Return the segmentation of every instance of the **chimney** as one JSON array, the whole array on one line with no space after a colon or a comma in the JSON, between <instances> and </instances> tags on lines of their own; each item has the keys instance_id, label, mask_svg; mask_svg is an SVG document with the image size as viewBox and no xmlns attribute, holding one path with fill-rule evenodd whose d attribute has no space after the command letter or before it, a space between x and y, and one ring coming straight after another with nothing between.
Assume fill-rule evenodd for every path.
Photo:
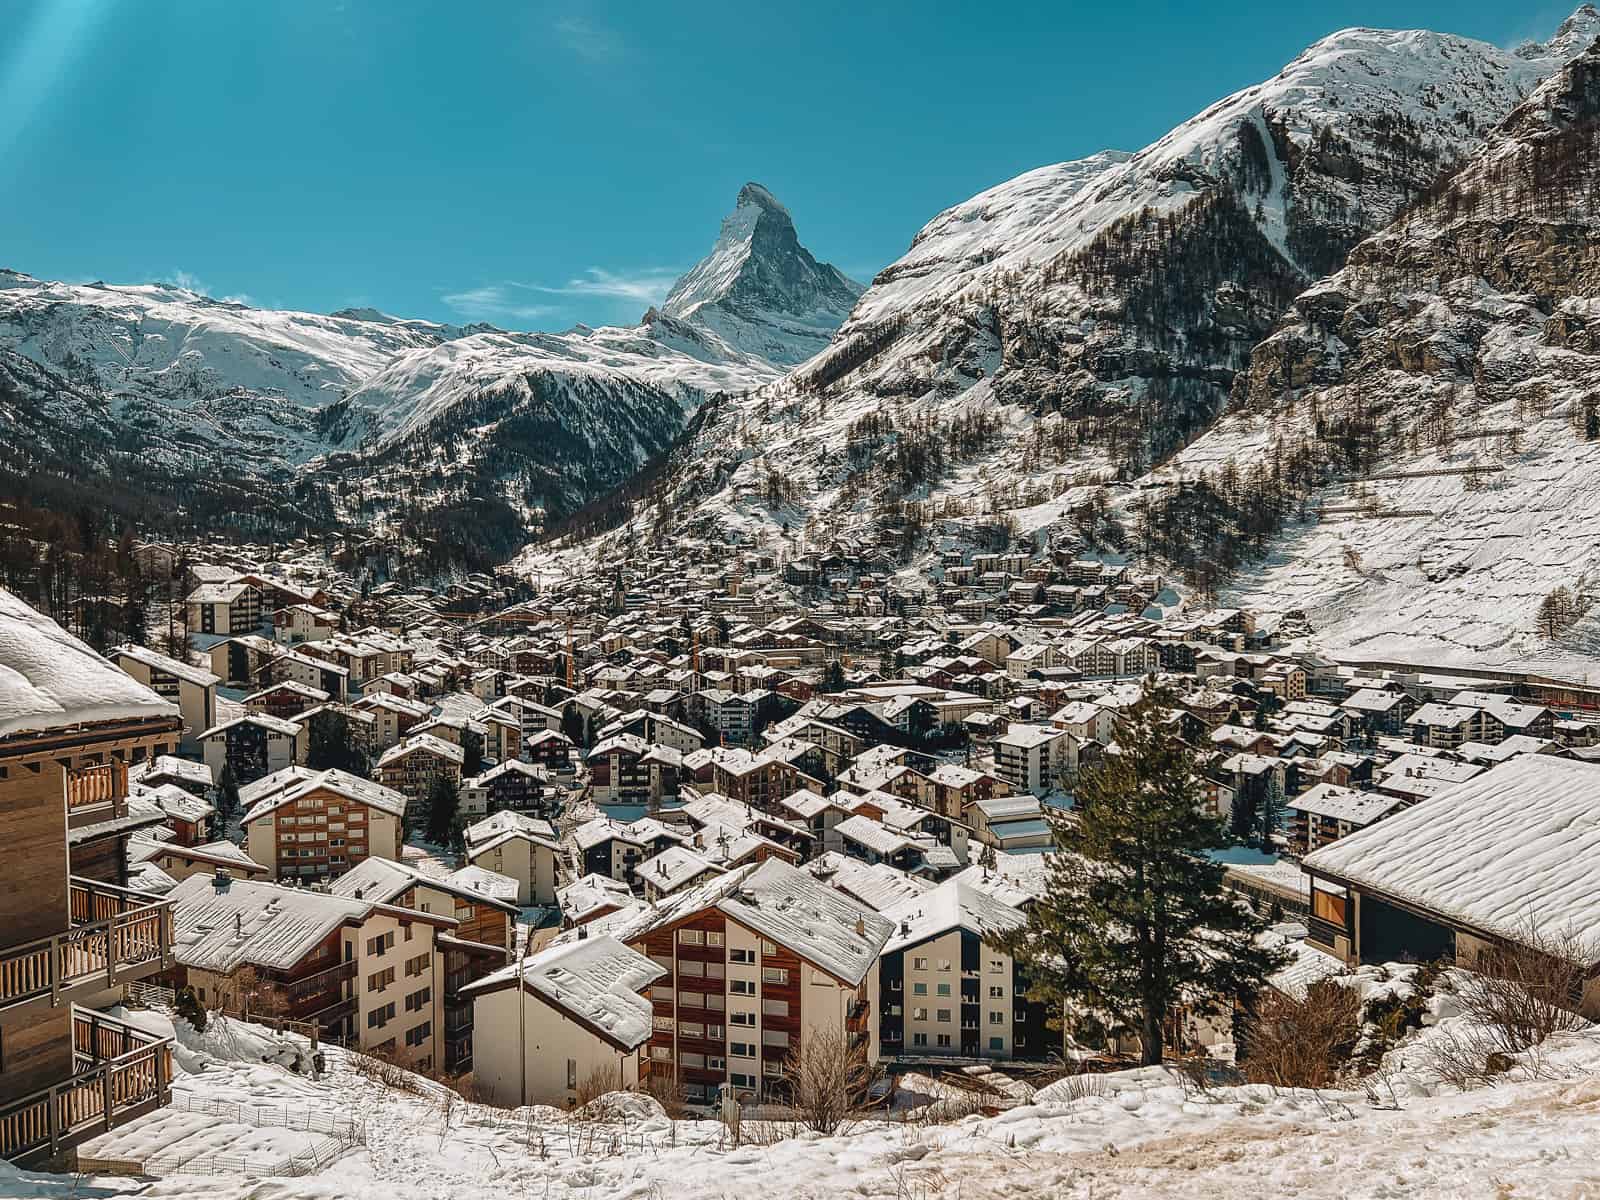
<instances>
[{"instance_id":1,"label":"chimney","mask_svg":"<svg viewBox=\"0 0 1600 1200\"><path fill-rule=\"evenodd\" d=\"M901 937L909 936L911 932L911 928L908 921L901 921L900 931Z\"/></svg>"},{"instance_id":2,"label":"chimney","mask_svg":"<svg viewBox=\"0 0 1600 1200\"><path fill-rule=\"evenodd\" d=\"M215 870L213 879L214 889L219 892L227 891L231 883L231 877L227 868L218 865Z\"/></svg>"},{"instance_id":3,"label":"chimney","mask_svg":"<svg viewBox=\"0 0 1600 1200\"><path fill-rule=\"evenodd\" d=\"M865 937L866 933L866 929L864 917L858 916L855 926L855 934L859 937Z\"/></svg>"}]
</instances>

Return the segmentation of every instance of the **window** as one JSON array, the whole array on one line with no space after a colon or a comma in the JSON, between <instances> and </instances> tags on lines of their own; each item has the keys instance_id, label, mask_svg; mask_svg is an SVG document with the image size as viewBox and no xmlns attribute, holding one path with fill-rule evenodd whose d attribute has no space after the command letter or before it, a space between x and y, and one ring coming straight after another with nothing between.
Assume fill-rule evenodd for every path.
<instances>
[{"instance_id":1,"label":"window","mask_svg":"<svg viewBox=\"0 0 1600 1200\"><path fill-rule=\"evenodd\" d=\"M730 1025L748 1026L753 1027L756 1023L756 1016L754 1012L745 1012L735 1011L728 1014L728 1020Z\"/></svg>"},{"instance_id":2,"label":"window","mask_svg":"<svg viewBox=\"0 0 1600 1200\"><path fill-rule=\"evenodd\" d=\"M913 1007L912 1012L912 1019L918 1021L924 1021L927 1019L928 1009L924 1007Z\"/></svg>"},{"instance_id":3,"label":"window","mask_svg":"<svg viewBox=\"0 0 1600 1200\"><path fill-rule=\"evenodd\" d=\"M725 966L721 961L695 964L704 968L705 977L713 979L723 979L725 976Z\"/></svg>"},{"instance_id":4,"label":"window","mask_svg":"<svg viewBox=\"0 0 1600 1200\"><path fill-rule=\"evenodd\" d=\"M952 1013L950 1009L946 1008L941 1008L937 1010L937 1020L942 1023L949 1023L952 1018Z\"/></svg>"},{"instance_id":5,"label":"window","mask_svg":"<svg viewBox=\"0 0 1600 1200\"><path fill-rule=\"evenodd\" d=\"M671 1047L663 1045L654 1044L650 1046L651 1054L651 1058L658 1061L671 1059Z\"/></svg>"},{"instance_id":6,"label":"window","mask_svg":"<svg viewBox=\"0 0 1600 1200\"><path fill-rule=\"evenodd\" d=\"M685 1021L679 1023L679 1032L682 1037L702 1039L705 1037L705 1027L703 1023Z\"/></svg>"},{"instance_id":7,"label":"window","mask_svg":"<svg viewBox=\"0 0 1600 1200\"><path fill-rule=\"evenodd\" d=\"M671 1033L674 1031L674 1023L673 1019L669 1017L655 1016L653 1019L653 1028L656 1032Z\"/></svg>"},{"instance_id":8,"label":"window","mask_svg":"<svg viewBox=\"0 0 1600 1200\"><path fill-rule=\"evenodd\" d=\"M952 1039L950 1034L939 1034L937 1037L937 1046L943 1048L949 1048L952 1044Z\"/></svg>"},{"instance_id":9,"label":"window","mask_svg":"<svg viewBox=\"0 0 1600 1200\"><path fill-rule=\"evenodd\" d=\"M748 964L755 962L754 951L748 949L736 948L729 949L729 958L731 962Z\"/></svg>"},{"instance_id":10,"label":"window","mask_svg":"<svg viewBox=\"0 0 1600 1200\"><path fill-rule=\"evenodd\" d=\"M729 1046L729 1055L736 1057L756 1057L756 1047L751 1043L734 1041Z\"/></svg>"},{"instance_id":11,"label":"window","mask_svg":"<svg viewBox=\"0 0 1600 1200\"><path fill-rule=\"evenodd\" d=\"M704 1007L710 1011L721 1012L725 1010L725 997L720 993L707 993L704 997Z\"/></svg>"},{"instance_id":12,"label":"window","mask_svg":"<svg viewBox=\"0 0 1600 1200\"><path fill-rule=\"evenodd\" d=\"M425 987L408 995L405 999L405 1011L410 1012L420 1011L431 1003L431 987Z\"/></svg>"},{"instance_id":13,"label":"window","mask_svg":"<svg viewBox=\"0 0 1600 1200\"><path fill-rule=\"evenodd\" d=\"M730 1080L735 1087L750 1088L752 1089L756 1087L757 1083L756 1077L748 1074L740 1073L734 1073L730 1075Z\"/></svg>"},{"instance_id":14,"label":"window","mask_svg":"<svg viewBox=\"0 0 1600 1200\"><path fill-rule=\"evenodd\" d=\"M717 1056L707 1056L706 1063L707 1069L717 1071L725 1070L726 1066L724 1058Z\"/></svg>"},{"instance_id":15,"label":"window","mask_svg":"<svg viewBox=\"0 0 1600 1200\"><path fill-rule=\"evenodd\" d=\"M426 953L405 960L405 974L409 977L420 976L427 971L431 957Z\"/></svg>"},{"instance_id":16,"label":"window","mask_svg":"<svg viewBox=\"0 0 1600 1200\"><path fill-rule=\"evenodd\" d=\"M782 1000L762 999L762 1012L764 1016L783 1018L789 1016L789 1006L787 1002Z\"/></svg>"},{"instance_id":17,"label":"window","mask_svg":"<svg viewBox=\"0 0 1600 1200\"><path fill-rule=\"evenodd\" d=\"M951 970L951 960L945 959L939 959L938 971L943 972L947 972Z\"/></svg>"},{"instance_id":18,"label":"window","mask_svg":"<svg viewBox=\"0 0 1600 1200\"><path fill-rule=\"evenodd\" d=\"M774 943L763 939L761 942L761 949L763 956L772 956L777 954L777 948Z\"/></svg>"},{"instance_id":19,"label":"window","mask_svg":"<svg viewBox=\"0 0 1600 1200\"><path fill-rule=\"evenodd\" d=\"M949 997L951 994L951 985L948 983L941 983L937 985L937 994L942 997Z\"/></svg>"},{"instance_id":20,"label":"window","mask_svg":"<svg viewBox=\"0 0 1600 1200\"><path fill-rule=\"evenodd\" d=\"M781 1077L783 1064L775 1060L768 1060L763 1062L763 1075L769 1077Z\"/></svg>"},{"instance_id":21,"label":"window","mask_svg":"<svg viewBox=\"0 0 1600 1200\"><path fill-rule=\"evenodd\" d=\"M724 944L724 934L720 931L707 931L705 935L705 943L707 946L720 947Z\"/></svg>"},{"instance_id":22,"label":"window","mask_svg":"<svg viewBox=\"0 0 1600 1200\"><path fill-rule=\"evenodd\" d=\"M577 1087L577 1063L575 1059L568 1058L567 1063L567 1088L574 1091Z\"/></svg>"},{"instance_id":23,"label":"window","mask_svg":"<svg viewBox=\"0 0 1600 1200\"><path fill-rule=\"evenodd\" d=\"M989 991L990 998L999 999L1004 998L1005 990L1003 986L990 986Z\"/></svg>"},{"instance_id":24,"label":"window","mask_svg":"<svg viewBox=\"0 0 1600 1200\"><path fill-rule=\"evenodd\" d=\"M431 1022L425 1021L406 1032L405 1041L408 1047L422 1046L431 1036Z\"/></svg>"},{"instance_id":25,"label":"window","mask_svg":"<svg viewBox=\"0 0 1600 1200\"><path fill-rule=\"evenodd\" d=\"M991 1037L989 1040L989 1049L995 1051L1003 1051L1005 1047L1005 1039L1002 1037Z\"/></svg>"},{"instance_id":26,"label":"window","mask_svg":"<svg viewBox=\"0 0 1600 1200\"><path fill-rule=\"evenodd\" d=\"M735 995L753 996L756 992L755 982L751 980L734 979L729 981L729 992Z\"/></svg>"},{"instance_id":27,"label":"window","mask_svg":"<svg viewBox=\"0 0 1600 1200\"><path fill-rule=\"evenodd\" d=\"M664 1002L670 1005L674 1000L675 992L669 987L658 986L651 987L650 992L651 999L658 1002Z\"/></svg>"},{"instance_id":28,"label":"window","mask_svg":"<svg viewBox=\"0 0 1600 1200\"><path fill-rule=\"evenodd\" d=\"M913 957L913 969L919 971L927 969L928 959L925 957Z\"/></svg>"},{"instance_id":29,"label":"window","mask_svg":"<svg viewBox=\"0 0 1600 1200\"><path fill-rule=\"evenodd\" d=\"M787 985L789 981L789 971L783 968L763 967L761 974L763 983L779 985Z\"/></svg>"},{"instance_id":30,"label":"window","mask_svg":"<svg viewBox=\"0 0 1600 1200\"><path fill-rule=\"evenodd\" d=\"M913 1033L913 1046L927 1046L927 1033Z\"/></svg>"},{"instance_id":31,"label":"window","mask_svg":"<svg viewBox=\"0 0 1600 1200\"><path fill-rule=\"evenodd\" d=\"M705 964L697 961L686 960L678 964L679 973L683 976L698 978L703 978L705 973Z\"/></svg>"},{"instance_id":32,"label":"window","mask_svg":"<svg viewBox=\"0 0 1600 1200\"><path fill-rule=\"evenodd\" d=\"M1004 972L1004 961L1000 959L990 958L988 966L989 972L998 974Z\"/></svg>"},{"instance_id":33,"label":"window","mask_svg":"<svg viewBox=\"0 0 1600 1200\"><path fill-rule=\"evenodd\" d=\"M1003 1025L1005 1022L1005 1013L998 1011L991 1011L989 1015L989 1023L992 1025Z\"/></svg>"},{"instance_id":34,"label":"window","mask_svg":"<svg viewBox=\"0 0 1600 1200\"><path fill-rule=\"evenodd\" d=\"M409 922L402 926L405 941L409 941L413 940L414 928Z\"/></svg>"},{"instance_id":35,"label":"window","mask_svg":"<svg viewBox=\"0 0 1600 1200\"><path fill-rule=\"evenodd\" d=\"M367 1015L367 1028L380 1028L395 1016L395 1005L392 1001L384 1006L370 1010Z\"/></svg>"},{"instance_id":36,"label":"window","mask_svg":"<svg viewBox=\"0 0 1600 1200\"><path fill-rule=\"evenodd\" d=\"M706 1056L702 1053L686 1051L680 1054L680 1066L687 1069L706 1070Z\"/></svg>"},{"instance_id":37,"label":"window","mask_svg":"<svg viewBox=\"0 0 1600 1200\"><path fill-rule=\"evenodd\" d=\"M915 982L913 985L913 994L919 996L925 996L928 994L927 989L927 984L922 982Z\"/></svg>"},{"instance_id":38,"label":"window","mask_svg":"<svg viewBox=\"0 0 1600 1200\"><path fill-rule=\"evenodd\" d=\"M395 970L392 966L371 974L368 978L367 991L372 992L380 991L392 984L395 978Z\"/></svg>"},{"instance_id":39,"label":"window","mask_svg":"<svg viewBox=\"0 0 1600 1200\"><path fill-rule=\"evenodd\" d=\"M703 931L691 929L681 929L678 934L678 941L680 945L692 945L697 946L704 945L705 940Z\"/></svg>"},{"instance_id":40,"label":"window","mask_svg":"<svg viewBox=\"0 0 1600 1200\"><path fill-rule=\"evenodd\" d=\"M724 1036L724 1027L719 1024L708 1024L707 1031L706 1035L709 1039L721 1041Z\"/></svg>"},{"instance_id":41,"label":"window","mask_svg":"<svg viewBox=\"0 0 1600 1200\"><path fill-rule=\"evenodd\" d=\"M366 952L370 955L381 955L394 945L394 933L390 931L367 939Z\"/></svg>"}]
</instances>

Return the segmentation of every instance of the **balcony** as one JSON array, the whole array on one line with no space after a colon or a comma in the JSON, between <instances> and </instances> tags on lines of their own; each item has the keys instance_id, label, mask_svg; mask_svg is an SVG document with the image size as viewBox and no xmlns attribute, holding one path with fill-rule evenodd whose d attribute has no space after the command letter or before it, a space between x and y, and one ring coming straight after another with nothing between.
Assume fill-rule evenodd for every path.
<instances>
[{"instance_id":1,"label":"balcony","mask_svg":"<svg viewBox=\"0 0 1600 1200\"><path fill-rule=\"evenodd\" d=\"M0 1107L0 1158L24 1164L51 1159L89 1137L105 1132L170 1102L171 1042L94 1011L78 1010L73 1013L74 1074L66 1080Z\"/></svg>"},{"instance_id":2,"label":"balcony","mask_svg":"<svg viewBox=\"0 0 1600 1200\"><path fill-rule=\"evenodd\" d=\"M128 785L126 764L113 760L108 762L66 771L64 783L65 803L69 828L73 829L126 815Z\"/></svg>"},{"instance_id":3,"label":"balcony","mask_svg":"<svg viewBox=\"0 0 1600 1200\"><path fill-rule=\"evenodd\" d=\"M72 926L67 932L0 950L0 1012L29 1005L55 1007L131 981L140 980L172 966L173 923L170 904L158 897L74 877L69 885L69 910Z\"/></svg>"},{"instance_id":4,"label":"balcony","mask_svg":"<svg viewBox=\"0 0 1600 1200\"><path fill-rule=\"evenodd\" d=\"M308 1000L316 998L329 991L337 992L342 981L355 978L358 964L353 960L340 962L329 968L280 984L281 993L286 1001L293 1006L298 1006Z\"/></svg>"}]
</instances>

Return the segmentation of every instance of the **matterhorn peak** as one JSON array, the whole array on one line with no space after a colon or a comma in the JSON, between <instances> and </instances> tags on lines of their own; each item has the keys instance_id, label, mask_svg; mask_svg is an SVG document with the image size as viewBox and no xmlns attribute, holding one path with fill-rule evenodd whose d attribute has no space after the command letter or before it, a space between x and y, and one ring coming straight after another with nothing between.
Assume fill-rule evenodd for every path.
<instances>
[{"instance_id":1,"label":"matterhorn peak","mask_svg":"<svg viewBox=\"0 0 1600 1200\"><path fill-rule=\"evenodd\" d=\"M661 306L660 313L710 329L736 347L780 364L799 363L824 347L864 289L830 265L818 262L800 242L790 213L768 188L751 180L740 187L733 210L724 219L713 251L679 280Z\"/></svg>"}]
</instances>

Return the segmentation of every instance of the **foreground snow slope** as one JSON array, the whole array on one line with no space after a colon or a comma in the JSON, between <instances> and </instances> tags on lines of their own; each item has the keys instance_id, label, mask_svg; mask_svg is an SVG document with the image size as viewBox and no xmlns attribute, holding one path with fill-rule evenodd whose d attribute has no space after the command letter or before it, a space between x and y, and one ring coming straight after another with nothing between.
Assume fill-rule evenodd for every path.
<instances>
[{"instance_id":1,"label":"foreground snow slope","mask_svg":"<svg viewBox=\"0 0 1600 1200\"><path fill-rule=\"evenodd\" d=\"M1600 650L1600 614L1578 614L1553 631L1539 621L1540 604L1557 588L1594 598L1600 585L1600 418L1593 414L1600 381L1600 219L1592 199L1600 185L1600 54L1591 49L1516 110L1444 192L1356 249L1347 268L1303 294L1275 332L1259 346L1241 390L1241 406L1185 451L1161 479L1269 461L1276 446L1306 445L1325 460L1336 455L1330 432L1344 428L1373 446L1367 460L1321 492L1322 520L1292 527L1271 546L1267 566L1238 580L1227 601L1264 610L1306 609L1324 648L1358 658L1521 668L1582 677Z\"/></svg>"},{"instance_id":2,"label":"foreground snow slope","mask_svg":"<svg viewBox=\"0 0 1600 1200\"><path fill-rule=\"evenodd\" d=\"M1161 1068L1108 1075L1074 1099L1072 1085L1053 1085L1028 1103L991 1118L972 1116L941 1126L868 1121L842 1136L767 1136L747 1125L759 1143L730 1149L720 1123L670 1120L647 1098L615 1096L611 1120L577 1123L554 1109L495 1110L451 1100L439 1086L418 1080L415 1092L391 1088L352 1071L343 1052L329 1050L330 1073L318 1082L288 1070L305 1046L227 1022L201 1036L180 1025L177 1091L364 1125L365 1144L317 1175L272 1179L171 1174L144 1185L128 1179L27 1176L0 1165L0 1193L9 1197L107 1195L295 1200L464 1197L482 1195L690 1200L752 1196L814 1200L847 1195L975 1200L1130 1200L1141 1198L1269 1196L1329 1200L1363 1197L1531 1197L1577 1200L1600 1183L1600 1045L1593 1032L1565 1036L1543 1056L1540 1079L1518 1066L1499 1087L1459 1094L1420 1069L1420 1046L1464 1020L1435 1000L1436 1026L1391 1053L1389 1079L1374 1092L1310 1093L1251 1086L1192 1093ZM120 1150L159 1155L164 1139L195 1136L187 1113L157 1114L108 1137ZM301 1152L283 1132L250 1134L267 1156ZM171 1026L160 1014L133 1014L133 1019L163 1031ZM1357 979L1368 990L1396 985Z\"/></svg>"}]
</instances>

